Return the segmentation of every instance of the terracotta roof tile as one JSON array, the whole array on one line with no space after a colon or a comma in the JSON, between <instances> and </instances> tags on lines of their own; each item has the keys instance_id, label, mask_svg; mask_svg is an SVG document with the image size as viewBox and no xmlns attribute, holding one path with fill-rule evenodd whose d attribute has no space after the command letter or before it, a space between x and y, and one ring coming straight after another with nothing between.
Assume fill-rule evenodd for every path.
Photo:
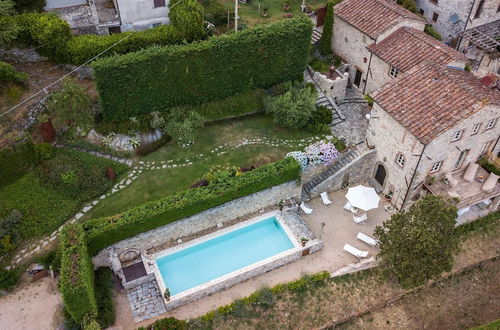
<instances>
[{"instance_id":1,"label":"terracotta roof tile","mask_svg":"<svg viewBox=\"0 0 500 330\"><path fill-rule=\"evenodd\" d=\"M403 72L407 71L413 67L423 62L428 60L438 64L447 64L453 61L460 61L466 63L468 61L462 54L423 32L410 27L402 27L384 39L379 43L370 45L368 48L375 54L383 60Z\"/></svg>"},{"instance_id":2,"label":"terracotta roof tile","mask_svg":"<svg viewBox=\"0 0 500 330\"><path fill-rule=\"evenodd\" d=\"M343 19L353 26L374 39L380 34L402 21L406 18L418 21L425 22L423 18L396 4L395 2L387 0L344 0L335 6L334 10L335 14Z\"/></svg>"},{"instance_id":3,"label":"terracotta roof tile","mask_svg":"<svg viewBox=\"0 0 500 330\"><path fill-rule=\"evenodd\" d=\"M469 72L464 71L429 62L418 65L396 80L388 84L373 95L374 101L424 144L428 143L436 137L456 124L479 110L486 104L493 104L500 105L500 92L483 86L480 81Z\"/></svg>"}]
</instances>

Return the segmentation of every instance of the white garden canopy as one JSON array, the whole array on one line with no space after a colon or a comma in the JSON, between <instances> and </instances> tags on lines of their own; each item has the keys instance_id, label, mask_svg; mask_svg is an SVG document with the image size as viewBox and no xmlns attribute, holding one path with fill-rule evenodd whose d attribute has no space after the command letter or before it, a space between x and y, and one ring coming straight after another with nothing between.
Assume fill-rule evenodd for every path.
<instances>
[{"instance_id":1,"label":"white garden canopy","mask_svg":"<svg viewBox=\"0 0 500 330\"><path fill-rule=\"evenodd\" d=\"M350 188L349 189L346 195L347 200L348 199L352 206L363 210L367 211L371 209L377 208L380 198L376 192L373 188L364 186L359 184L358 186Z\"/></svg>"}]
</instances>

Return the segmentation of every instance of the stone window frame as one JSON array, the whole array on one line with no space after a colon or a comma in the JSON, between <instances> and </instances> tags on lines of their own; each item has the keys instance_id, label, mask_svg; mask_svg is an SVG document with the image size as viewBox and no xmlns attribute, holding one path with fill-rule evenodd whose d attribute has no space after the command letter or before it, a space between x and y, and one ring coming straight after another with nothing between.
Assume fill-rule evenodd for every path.
<instances>
[{"instance_id":1,"label":"stone window frame","mask_svg":"<svg viewBox=\"0 0 500 330\"><path fill-rule=\"evenodd\" d=\"M480 18L481 14L482 13L485 2L485 0L480 0L476 9L476 11L473 18L474 19Z\"/></svg>"},{"instance_id":2,"label":"stone window frame","mask_svg":"<svg viewBox=\"0 0 500 330\"><path fill-rule=\"evenodd\" d=\"M454 164L454 171L460 170L465 162L466 159L468 155L469 150L467 149L460 151L459 155L457 159Z\"/></svg>"},{"instance_id":3,"label":"stone window frame","mask_svg":"<svg viewBox=\"0 0 500 330\"><path fill-rule=\"evenodd\" d=\"M434 162L431 166L430 173L436 173L441 169L443 162L444 161L436 161L438 162Z\"/></svg>"},{"instance_id":4,"label":"stone window frame","mask_svg":"<svg viewBox=\"0 0 500 330\"><path fill-rule=\"evenodd\" d=\"M439 14L435 12L433 12L433 14L432 21L436 23L437 23L437 22L439 18Z\"/></svg>"},{"instance_id":5,"label":"stone window frame","mask_svg":"<svg viewBox=\"0 0 500 330\"><path fill-rule=\"evenodd\" d=\"M399 74L399 70L394 66L391 65L389 69L388 75L393 78L397 78L398 74Z\"/></svg>"},{"instance_id":6,"label":"stone window frame","mask_svg":"<svg viewBox=\"0 0 500 330\"><path fill-rule=\"evenodd\" d=\"M395 162L402 168L403 168L405 164L406 160L404 155L400 152L396 155Z\"/></svg>"},{"instance_id":7,"label":"stone window frame","mask_svg":"<svg viewBox=\"0 0 500 330\"><path fill-rule=\"evenodd\" d=\"M470 135L475 135L479 133L481 127L481 123L477 123L472 127L472 131Z\"/></svg>"},{"instance_id":8,"label":"stone window frame","mask_svg":"<svg viewBox=\"0 0 500 330\"><path fill-rule=\"evenodd\" d=\"M497 118L496 118L489 120L487 125L485 129L486 130L487 130L491 129L495 127L497 122Z\"/></svg>"},{"instance_id":9,"label":"stone window frame","mask_svg":"<svg viewBox=\"0 0 500 330\"><path fill-rule=\"evenodd\" d=\"M452 137L452 142L459 141L463 135L464 130L463 129L456 131L454 134L453 139Z\"/></svg>"}]
</instances>

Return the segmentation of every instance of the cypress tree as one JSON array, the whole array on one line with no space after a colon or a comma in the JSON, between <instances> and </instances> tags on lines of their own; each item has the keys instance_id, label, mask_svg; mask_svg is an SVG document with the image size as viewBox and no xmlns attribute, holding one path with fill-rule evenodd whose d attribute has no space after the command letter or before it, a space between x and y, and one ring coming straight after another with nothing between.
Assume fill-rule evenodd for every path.
<instances>
[{"instance_id":1,"label":"cypress tree","mask_svg":"<svg viewBox=\"0 0 500 330\"><path fill-rule=\"evenodd\" d=\"M327 9L325 19L322 36L320 40L320 51L321 55L329 55L332 51L331 46L331 42L333 31L334 13L333 2L329 0L327 4Z\"/></svg>"}]
</instances>

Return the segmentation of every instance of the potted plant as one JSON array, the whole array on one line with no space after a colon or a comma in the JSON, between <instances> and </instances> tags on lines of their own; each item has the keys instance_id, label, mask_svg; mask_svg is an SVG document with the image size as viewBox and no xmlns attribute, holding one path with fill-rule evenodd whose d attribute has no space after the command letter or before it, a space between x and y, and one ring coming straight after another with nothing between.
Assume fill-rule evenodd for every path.
<instances>
[{"instance_id":1,"label":"potted plant","mask_svg":"<svg viewBox=\"0 0 500 330\"><path fill-rule=\"evenodd\" d=\"M277 206L278 206L280 211L283 211L283 208L285 204L285 200L283 199L282 199L277 202Z\"/></svg>"},{"instance_id":2,"label":"potted plant","mask_svg":"<svg viewBox=\"0 0 500 330\"><path fill-rule=\"evenodd\" d=\"M263 17L267 17L268 15L268 9L267 7L263 7L262 10L262 15Z\"/></svg>"},{"instance_id":3,"label":"potted plant","mask_svg":"<svg viewBox=\"0 0 500 330\"><path fill-rule=\"evenodd\" d=\"M342 183L342 188L343 190L347 190L349 186L349 182L347 181Z\"/></svg>"},{"instance_id":4,"label":"potted plant","mask_svg":"<svg viewBox=\"0 0 500 330\"><path fill-rule=\"evenodd\" d=\"M390 201L391 200L393 196L393 193L394 192L390 191L386 194L385 195L386 200Z\"/></svg>"},{"instance_id":5,"label":"potted plant","mask_svg":"<svg viewBox=\"0 0 500 330\"><path fill-rule=\"evenodd\" d=\"M435 178L434 176L430 176L428 179L428 185L430 186L434 183L435 179Z\"/></svg>"},{"instance_id":6,"label":"potted plant","mask_svg":"<svg viewBox=\"0 0 500 330\"><path fill-rule=\"evenodd\" d=\"M170 301L171 293L169 289L170 288L166 288L164 292L164 298L167 300L165 301Z\"/></svg>"},{"instance_id":7,"label":"potted plant","mask_svg":"<svg viewBox=\"0 0 500 330\"><path fill-rule=\"evenodd\" d=\"M304 247L309 240L309 239L305 237L301 237L300 240L303 247Z\"/></svg>"}]
</instances>

